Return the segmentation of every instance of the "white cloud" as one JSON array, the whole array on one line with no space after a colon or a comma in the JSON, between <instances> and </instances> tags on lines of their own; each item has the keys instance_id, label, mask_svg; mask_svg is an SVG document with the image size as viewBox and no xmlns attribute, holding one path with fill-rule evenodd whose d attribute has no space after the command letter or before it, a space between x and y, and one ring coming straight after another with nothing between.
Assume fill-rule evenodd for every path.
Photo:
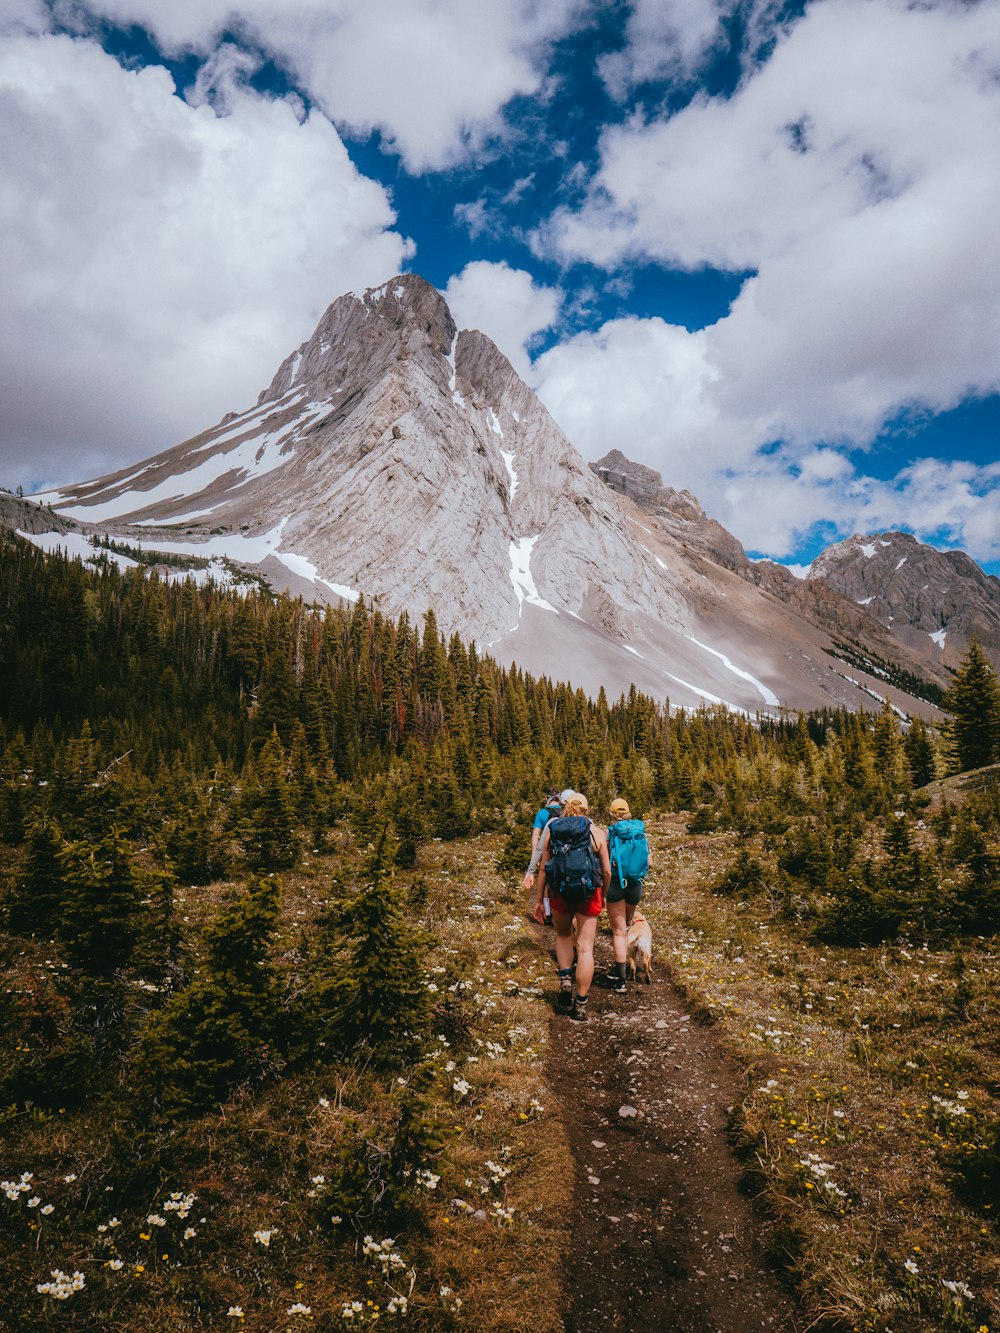
<instances>
[{"instance_id":1,"label":"white cloud","mask_svg":"<svg viewBox=\"0 0 1000 1333\"><path fill-rule=\"evenodd\" d=\"M379 129L412 171L440 167L475 154L488 137L502 131L501 109L513 96L535 94L543 84L549 44L578 20L587 0L492 0L487 4L471 4L466 0L291 0L278 6L269 0L134 0L90 0L86 9L121 24L137 23L146 27L166 51L211 53L227 30L256 43L287 69L305 93L335 120L364 132Z\"/></svg>"},{"instance_id":2,"label":"white cloud","mask_svg":"<svg viewBox=\"0 0 1000 1333\"><path fill-rule=\"evenodd\" d=\"M528 272L510 268L506 262L475 261L449 280L444 295L459 328L479 329L493 340L523 378L528 377L530 367L527 351L536 335L554 325L558 317L562 298L557 289L536 284Z\"/></svg>"},{"instance_id":3,"label":"white cloud","mask_svg":"<svg viewBox=\"0 0 1000 1333\"><path fill-rule=\"evenodd\" d=\"M41 0L5 0L4 8L0 16L0 36L45 32L48 27L51 18Z\"/></svg>"},{"instance_id":4,"label":"white cloud","mask_svg":"<svg viewBox=\"0 0 1000 1333\"><path fill-rule=\"evenodd\" d=\"M559 211L537 241L540 247L610 267L635 256L693 269L708 264L735 271L756 269L728 316L707 333L706 355L715 375L711 399L722 415L739 420L759 443L780 436L789 439L844 438L863 445L900 406L917 403L939 410L1000 387L1000 197L1000 31L994 6L910 6L903 0L819 0L730 100L700 98L668 120L634 119L605 133L600 169L582 209Z\"/></svg>"},{"instance_id":5,"label":"white cloud","mask_svg":"<svg viewBox=\"0 0 1000 1333\"><path fill-rule=\"evenodd\" d=\"M957 460L920 459L886 481L864 475L844 450L828 446L791 443L763 451L752 422L718 409L716 371L711 360L711 329L693 332L654 319L627 318L609 322L596 333L583 333L551 348L536 360L529 381L584 457L595 459L614 447L661 472L666 485L694 492L710 515L724 524L747 548L781 558L795 553L813 530L834 528L839 535L905 527L924 540L960 545L981 562L1000 559L1000 464L984 467Z\"/></svg>"},{"instance_id":6,"label":"white cloud","mask_svg":"<svg viewBox=\"0 0 1000 1333\"><path fill-rule=\"evenodd\" d=\"M291 347L308 335L326 304L345 290L379 282L399 270L409 251L382 187L358 174L330 122L286 102L261 98L239 85L235 66L220 72L228 116L182 102L162 67L127 72L91 42L51 36L0 41L0 228L0 398L4 402L2 446L7 484L79 479L175 442L253 400Z\"/></svg>"},{"instance_id":7,"label":"white cloud","mask_svg":"<svg viewBox=\"0 0 1000 1333\"><path fill-rule=\"evenodd\" d=\"M581 333L544 353L534 364L531 383L570 438L587 458L595 458L615 446L631 458L662 470L666 484L699 492L712 480L721 448L736 449L740 439L709 401L712 373L706 358L704 332L692 333L658 319L623 318L606 323L597 333Z\"/></svg>"},{"instance_id":8,"label":"white cloud","mask_svg":"<svg viewBox=\"0 0 1000 1333\"><path fill-rule=\"evenodd\" d=\"M700 97L668 120L637 117L604 133L599 170L580 209L560 209L535 239L540 252L614 268L634 258L695 270L704 265L752 273L725 319L691 335L657 320L620 320L552 349L537 364L539 391L572 438L593 458L613 445L661 470L668 484L688 487L750 547L785 554L812 525L826 520L847 531L902 525L963 543L981 559L996 559L1000 540L1000 495L995 477L971 464L927 461L885 482L858 474L843 449L868 446L885 422L909 407L942 411L972 397L1000 391L1000 137L1000 30L994 5L908 5L905 0L817 0L729 100ZM620 79L640 77L634 50Z\"/></svg>"},{"instance_id":9,"label":"white cloud","mask_svg":"<svg viewBox=\"0 0 1000 1333\"><path fill-rule=\"evenodd\" d=\"M625 31L625 44L622 49L602 57L599 63L600 74L612 95L622 99L636 83L688 74L697 64L717 34L721 14L733 8L723 0L673 0L669 5L660 0L634 0Z\"/></svg>"}]
</instances>

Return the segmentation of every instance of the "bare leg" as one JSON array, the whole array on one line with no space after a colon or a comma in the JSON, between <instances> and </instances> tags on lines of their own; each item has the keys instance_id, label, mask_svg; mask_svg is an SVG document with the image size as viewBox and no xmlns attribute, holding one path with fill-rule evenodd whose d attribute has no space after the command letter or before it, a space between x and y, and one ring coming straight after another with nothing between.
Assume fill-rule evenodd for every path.
<instances>
[{"instance_id":1,"label":"bare leg","mask_svg":"<svg viewBox=\"0 0 1000 1333\"><path fill-rule=\"evenodd\" d=\"M607 910L612 933L613 954L615 963L624 964L627 958L627 938L626 901L607 902Z\"/></svg>"},{"instance_id":2,"label":"bare leg","mask_svg":"<svg viewBox=\"0 0 1000 1333\"><path fill-rule=\"evenodd\" d=\"M577 927L576 948L577 954L576 977L576 991L578 996L583 997L588 996L594 973L594 958L593 949L598 921L597 917L576 916ZM558 955L559 940L557 937L557 959Z\"/></svg>"},{"instance_id":3,"label":"bare leg","mask_svg":"<svg viewBox=\"0 0 1000 1333\"><path fill-rule=\"evenodd\" d=\"M574 958L573 920L568 914L557 913L552 916L556 935L555 945L557 965L559 969L572 969Z\"/></svg>"}]
</instances>

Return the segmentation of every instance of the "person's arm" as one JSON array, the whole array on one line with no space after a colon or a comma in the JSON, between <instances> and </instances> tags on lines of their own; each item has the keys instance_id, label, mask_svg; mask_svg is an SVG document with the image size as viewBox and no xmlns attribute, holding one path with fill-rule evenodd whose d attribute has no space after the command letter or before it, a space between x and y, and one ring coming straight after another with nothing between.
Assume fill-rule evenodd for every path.
<instances>
[{"instance_id":1,"label":"person's arm","mask_svg":"<svg viewBox=\"0 0 1000 1333\"><path fill-rule=\"evenodd\" d=\"M595 847L598 852L603 876L603 895L606 899L611 880L611 869L607 836L603 829L595 828Z\"/></svg>"},{"instance_id":2,"label":"person's arm","mask_svg":"<svg viewBox=\"0 0 1000 1333\"><path fill-rule=\"evenodd\" d=\"M539 855L540 863L537 881L535 885L535 897L532 905L531 916L540 924L544 924L545 916L543 900L544 896L546 876L545 869L548 860L549 842L549 829L547 825L541 835L537 849Z\"/></svg>"},{"instance_id":3,"label":"person's arm","mask_svg":"<svg viewBox=\"0 0 1000 1333\"><path fill-rule=\"evenodd\" d=\"M532 830L532 836L531 840L532 852L528 869L525 874L523 881L524 889L531 891L540 855L539 847L542 831L536 824Z\"/></svg>"},{"instance_id":4,"label":"person's arm","mask_svg":"<svg viewBox=\"0 0 1000 1333\"><path fill-rule=\"evenodd\" d=\"M548 823L542 828L536 828L533 833L533 849L528 869L525 875L524 882L525 888L530 890L534 881L542 856L542 842L548 831Z\"/></svg>"}]
</instances>

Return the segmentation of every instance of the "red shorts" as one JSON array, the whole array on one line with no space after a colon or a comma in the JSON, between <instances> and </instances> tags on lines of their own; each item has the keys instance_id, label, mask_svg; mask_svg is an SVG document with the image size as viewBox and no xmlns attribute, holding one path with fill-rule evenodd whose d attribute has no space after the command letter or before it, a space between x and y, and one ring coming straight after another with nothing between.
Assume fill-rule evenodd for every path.
<instances>
[{"instance_id":1,"label":"red shorts","mask_svg":"<svg viewBox=\"0 0 1000 1333\"><path fill-rule=\"evenodd\" d=\"M557 893L550 896L550 905L553 916L565 917L575 915L586 917L599 917L603 909L603 890L599 888L590 899L572 908Z\"/></svg>"}]
</instances>

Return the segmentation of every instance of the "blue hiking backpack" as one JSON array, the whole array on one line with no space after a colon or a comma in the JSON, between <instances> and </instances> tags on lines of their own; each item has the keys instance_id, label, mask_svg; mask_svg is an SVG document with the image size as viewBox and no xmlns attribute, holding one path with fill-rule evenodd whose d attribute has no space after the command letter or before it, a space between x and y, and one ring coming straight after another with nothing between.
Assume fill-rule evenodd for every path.
<instances>
[{"instance_id":1,"label":"blue hiking backpack","mask_svg":"<svg viewBox=\"0 0 1000 1333\"><path fill-rule=\"evenodd\" d=\"M578 905L588 901L603 884L603 875L599 857L591 838L591 820L582 816L558 817L548 820L549 838L549 858L545 867L547 884L568 904Z\"/></svg>"},{"instance_id":2,"label":"blue hiking backpack","mask_svg":"<svg viewBox=\"0 0 1000 1333\"><path fill-rule=\"evenodd\" d=\"M608 841L612 870L619 883L624 887L629 883L643 880L649 871L649 849L642 819L627 819L612 823L608 829Z\"/></svg>"}]
</instances>

